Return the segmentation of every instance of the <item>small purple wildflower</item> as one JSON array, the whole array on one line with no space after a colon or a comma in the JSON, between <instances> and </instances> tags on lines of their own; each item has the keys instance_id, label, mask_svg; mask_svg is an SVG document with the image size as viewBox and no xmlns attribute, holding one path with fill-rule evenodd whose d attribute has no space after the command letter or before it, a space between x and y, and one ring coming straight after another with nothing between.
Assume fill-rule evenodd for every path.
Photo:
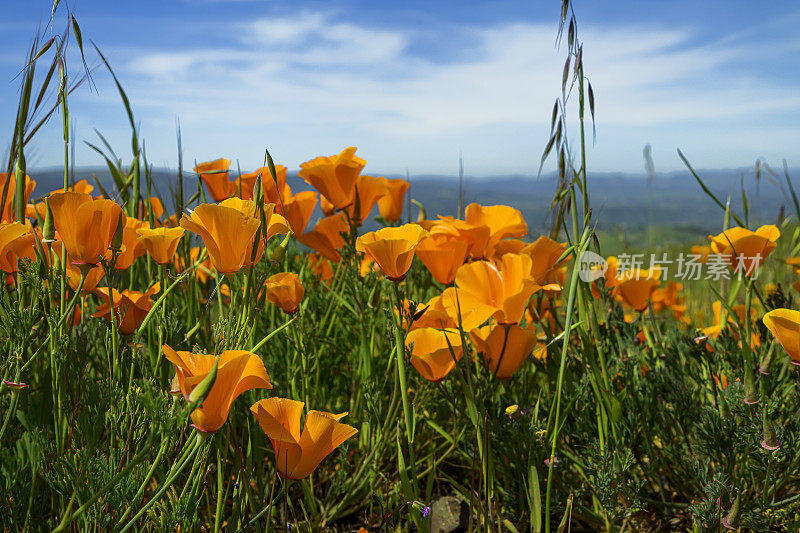
<instances>
[{"instance_id":1,"label":"small purple wildflower","mask_svg":"<svg viewBox=\"0 0 800 533\"><path fill-rule=\"evenodd\" d=\"M558 458L554 456L553 466L554 468L558 466L559 462L560 462ZM549 468L550 466L550 462L549 458L548 458L544 460L544 465Z\"/></svg>"}]
</instances>

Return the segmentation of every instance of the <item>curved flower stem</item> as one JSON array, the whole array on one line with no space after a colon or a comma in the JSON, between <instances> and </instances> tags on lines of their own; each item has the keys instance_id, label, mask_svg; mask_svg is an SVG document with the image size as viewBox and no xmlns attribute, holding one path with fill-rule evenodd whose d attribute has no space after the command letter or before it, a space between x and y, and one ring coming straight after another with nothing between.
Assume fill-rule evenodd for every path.
<instances>
[{"instance_id":1,"label":"curved flower stem","mask_svg":"<svg viewBox=\"0 0 800 533\"><path fill-rule=\"evenodd\" d=\"M229 435L225 440L225 444L224 448L225 454L220 449L221 442L217 444L217 497L215 514L214 531L215 533L219 533L221 526L226 493L223 473L227 452Z\"/></svg>"},{"instance_id":2,"label":"curved flower stem","mask_svg":"<svg viewBox=\"0 0 800 533\"><path fill-rule=\"evenodd\" d=\"M406 434L409 452L409 458L411 474L411 483L414 500L417 500L417 487L415 457L413 444L414 436L412 413L408 400L406 375L405 370L405 348L400 323L393 319L394 329L395 351L397 368L397 372L403 408ZM399 319L402 320L403 314L403 310L402 301L397 284L393 282L393 299L399 315ZM398 453L402 452L398 449Z\"/></svg>"},{"instance_id":3,"label":"curved flower stem","mask_svg":"<svg viewBox=\"0 0 800 533\"><path fill-rule=\"evenodd\" d=\"M755 403L759 401L756 395L754 371L752 367L751 346L751 313L753 286L753 280L748 277L745 280L745 308L743 321L742 350L744 369L745 403Z\"/></svg>"}]
</instances>

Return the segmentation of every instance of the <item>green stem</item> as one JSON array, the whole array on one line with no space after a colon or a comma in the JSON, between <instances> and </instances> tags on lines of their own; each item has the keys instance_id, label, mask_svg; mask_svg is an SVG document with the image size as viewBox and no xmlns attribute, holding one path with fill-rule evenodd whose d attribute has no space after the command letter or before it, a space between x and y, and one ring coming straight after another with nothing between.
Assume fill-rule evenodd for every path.
<instances>
[{"instance_id":1,"label":"green stem","mask_svg":"<svg viewBox=\"0 0 800 533\"><path fill-rule=\"evenodd\" d=\"M142 517L147 510L159 500L174 483L178 476L195 456L200 449L205 439L198 434L195 444L190 453L184 460L179 467L167 480L160 488L159 490L137 514L126 524L124 528L120 530L120 533L124 533L134 526L137 521Z\"/></svg>"}]
</instances>

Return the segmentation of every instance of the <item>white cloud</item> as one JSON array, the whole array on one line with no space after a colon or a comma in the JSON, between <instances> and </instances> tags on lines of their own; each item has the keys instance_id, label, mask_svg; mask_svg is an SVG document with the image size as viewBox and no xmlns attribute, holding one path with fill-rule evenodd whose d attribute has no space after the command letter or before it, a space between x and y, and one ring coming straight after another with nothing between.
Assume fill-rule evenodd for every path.
<instances>
[{"instance_id":1,"label":"white cloud","mask_svg":"<svg viewBox=\"0 0 800 533\"><path fill-rule=\"evenodd\" d=\"M179 115L186 131L196 130L198 157L228 138L232 148L253 151L265 141L252 132L266 132L310 155L323 150L307 142L334 139L343 146L361 139L375 150L383 170L403 171L396 166L419 155L419 146L457 151L459 145L480 147L480 132L490 130L498 137L485 140L489 146L518 146L518 141L501 132L522 129L533 137L525 142L536 151L546 132L554 99L559 95L564 51L555 49L553 26L522 23L460 29L460 38L469 42L474 53L456 60L432 59L410 50L420 30L369 28L341 21L329 12L302 12L294 16L229 24L238 36L239 45L180 51L137 50L118 68L146 132L148 123L163 126ZM608 144L635 142L638 153L645 142L658 142L657 129L669 125L714 127L715 121L745 120L762 114L796 112L800 107L800 94L795 86L775 80L765 83L737 66L738 61L757 52L739 42L695 44L695 35L689 28L627 27L611 28L583 27L584 62L597 98L598 126L616 132L603 145L610 165L615 153ZM430 154L415 163L438 170L442 159ZM624 136L624 129L654 133L637 140ZM248 165L258 162L239 152ZM784 45L796 50L796 42Z\"/></svg>"}]
</instances>

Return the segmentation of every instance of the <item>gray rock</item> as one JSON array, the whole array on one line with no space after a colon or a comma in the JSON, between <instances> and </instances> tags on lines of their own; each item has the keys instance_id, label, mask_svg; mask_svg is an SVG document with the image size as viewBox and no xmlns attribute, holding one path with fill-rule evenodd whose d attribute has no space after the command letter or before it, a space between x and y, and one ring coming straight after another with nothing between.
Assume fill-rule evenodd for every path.
<instances>
[{"instance_id":1,"label":"gray rock","mask_svg":"<svg viewBox=\"0 0 800 533\"><path fill-rule=\"evenodd\" d=\"M454 496L444 496L434 501L431 507L431 533L450 533L466 531L469 517L469 508L466 502L459 498Z\"/></svg>"}]
</instances>

